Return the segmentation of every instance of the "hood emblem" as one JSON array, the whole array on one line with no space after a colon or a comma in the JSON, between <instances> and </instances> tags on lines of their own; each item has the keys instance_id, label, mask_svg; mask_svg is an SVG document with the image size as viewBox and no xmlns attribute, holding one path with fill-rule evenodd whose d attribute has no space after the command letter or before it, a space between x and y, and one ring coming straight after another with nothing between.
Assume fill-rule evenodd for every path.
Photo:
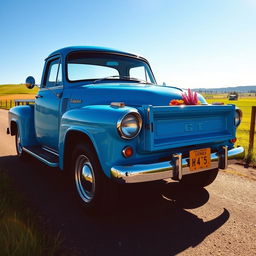
<instances>
[{"instance_id":1,"label":"hood emblem","mask_svg":"<svg viewBox=\"0 0 256 256\"><path fill-rule=\"evenodd\" d=\"M110 106L111 105L113 107L117 107L121 108L125 107L125 103L123 102L111 102Z\"/></svg>"}]
</instances>

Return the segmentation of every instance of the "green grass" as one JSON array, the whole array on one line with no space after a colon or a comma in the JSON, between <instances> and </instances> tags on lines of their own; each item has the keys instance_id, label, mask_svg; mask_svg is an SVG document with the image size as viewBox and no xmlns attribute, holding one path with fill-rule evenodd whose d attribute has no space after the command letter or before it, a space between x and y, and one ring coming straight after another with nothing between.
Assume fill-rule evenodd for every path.
<instances>
[{"instance_id":1,"label":"green grass","mask_svg":"<svg viewBox=\"0 0 256 256\"><path fill-rule=\"evenodd\" d=\"M20 94L36 94L38 91L38 87L34 87L33 89L27 89L27 87L23 84L3 84L5 85L0 85L0 95Z\"/></svg>"},{"instance_id":2,"label":"green grass","mask_svg":"<svg viewBox=\"0 0 256 256\"><path fill-rule=\"evenodd\" d=\"M61 244L61 240L59 234L54 238L52 238L44 231L38 229L36 225L36 220L33 212L24 206L24 203L22 199L13 189L13 187L6 173L2 170L0 170L0 255L11 256L28 256L33 255L40 256L47 255L52 256L57 254Z\"/></svg>"},{"instance_id":3,"label":"green grass","mask_svg":"<svg viewBox=\"0 0 256 256\"><path fill-rule=\"evenodd\" d=\"M243 114L242 122L241 123L237 130L237 142L236 144L244 147L246 151L246 158L248 158L248 154L249 134L250 126L251 114L251 110L252 106L256 106L256 97L249 97L241 98L241 97L236 101L230 101L225 97L220 98L215 96L215 97L209 99L208 97L207 102L209 103L218 102L222 102L225 104L234 104L242 110ZM252 162L256 164L256 133L254 133L254 145L252 158Z\"/></svg>"}]
</instances>

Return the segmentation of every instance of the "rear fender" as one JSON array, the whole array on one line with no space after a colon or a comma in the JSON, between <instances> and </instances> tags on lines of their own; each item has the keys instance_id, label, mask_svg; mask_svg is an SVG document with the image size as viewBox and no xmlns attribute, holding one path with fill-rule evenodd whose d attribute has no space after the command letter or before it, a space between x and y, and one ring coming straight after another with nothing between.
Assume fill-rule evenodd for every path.
<instances>
[{"instance_id":1,"label":"rear fender","mask_svg":"<svg viewBox=\"0 0 256 256\"><path fill-rule=\"evenodd\" d=\"M15 135L17 131L17 126L19 130L20 131L21 141L22 146L26 146L37 145L38 143L36 139L35 133L34 122L34 106L32 105L28 105L24 106L18 106L14 107L9 110L9 126L11 135Z\"/></svg>"}]
</instances>

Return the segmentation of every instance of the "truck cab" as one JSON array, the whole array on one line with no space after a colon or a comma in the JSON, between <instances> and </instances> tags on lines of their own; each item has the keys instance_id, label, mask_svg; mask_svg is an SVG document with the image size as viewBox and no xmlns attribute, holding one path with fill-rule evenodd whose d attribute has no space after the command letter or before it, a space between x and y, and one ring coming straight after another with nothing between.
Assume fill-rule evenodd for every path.
<instances>
[{"instance_id":1,"label":"truck cab","mask_svg":"<svg viewBox=\"0 0 256 256\"><path fill-rule=\"evenodd\" d=\"M205 187L214 181L220 169L225 169L231 160L244 156L244 147L235 147L236 128L240 125L242 112L233 105L209 105L202 95L178 88L157 84L149 63L146 59L138 55L107 48L89 47L83 47L68 47L55 51L46 58L41 82L38 93L35 97L35 104L15 107L9 110L9 128L11 135L15 136L17 154L21 159L28 153L51 167L57 167L68 174L71 186L77 198L88 211L98 211L99 207L106 207L112 197L107 194L112 193L116 183L132 183L152 181L169 178L180 181L184 185L194 187ZM26 81L27 88L32 88L36 85L33 77L28 77Z\"/></svg>"}]
</instances>

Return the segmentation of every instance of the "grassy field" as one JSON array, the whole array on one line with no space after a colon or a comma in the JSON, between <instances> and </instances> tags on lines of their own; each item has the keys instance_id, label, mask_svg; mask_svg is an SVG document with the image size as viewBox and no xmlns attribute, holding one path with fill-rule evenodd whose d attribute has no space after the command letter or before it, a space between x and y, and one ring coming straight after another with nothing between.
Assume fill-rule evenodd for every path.
<instances>
[{"instance_id":1,"label":"grassy field","mask_svg":"<svg viewBox=\"0 0 256 256\"><path fill-rule=\"evenodd\" d=\"M59 251L62 242L59 235L54 238L47 234L44 230L40 230L35 223L38 223L33 212L26 207L21 197L15 192L11 183L6 173L0 169L0 255L10 256L14 256L18 255L23 256L31 255L42 256L46 255L53 256Z\"/></svg>"},{"instance_id":2,"label":"grassy field","mask_svg":"<svg viewBox=\"0 0 256 256\"><path fill-rule=\"evenodd\" d=\"M210 96L206 95L207 101L209 103L218 102L222 102L225 104L234 104L242 110L243 114L242 122L238 128L237 133L237 143L235 144L243 146L246 150L248 153L249 135L250 126L251 114L251 108L252 106L256 106L256 97L241 97L236 101L229 101L226 96L227 95L222 95L222 97L219 96L221 95L211 95L211 98L207 98ZM256 160L256 134L255 132L254 153L252 157L252 160L255 164Z\"/></svg>"},{"instance_id":3,"label":"grassy field","mask_svg":"<svg viewBox=\"0 0 256 256\"><path fill-rule=\"evenodd\" d=\"M5 85L0 85L0 96L5 97L5 96L14 95L32 95L32 98L38 91L38 87L34 87L33 89L27 89L27 87L23 84L3 84Z\"/></svg>"},{"instance_id":4,"label":"grassy field","mask_svg":"<svg viewBox=\"0 0 256 256\"><path fill-rule=\"evenodd\" d=\"M14 106L14 100L23 99L34 99L34 98L38 91L38 87L34 87L33 89L27 89L25 85L23 84L9 84L11 85L5 84L7 85L0 85L0 108L3 108L8 109L13 106Z\"/></svg>"}]
</instances>

